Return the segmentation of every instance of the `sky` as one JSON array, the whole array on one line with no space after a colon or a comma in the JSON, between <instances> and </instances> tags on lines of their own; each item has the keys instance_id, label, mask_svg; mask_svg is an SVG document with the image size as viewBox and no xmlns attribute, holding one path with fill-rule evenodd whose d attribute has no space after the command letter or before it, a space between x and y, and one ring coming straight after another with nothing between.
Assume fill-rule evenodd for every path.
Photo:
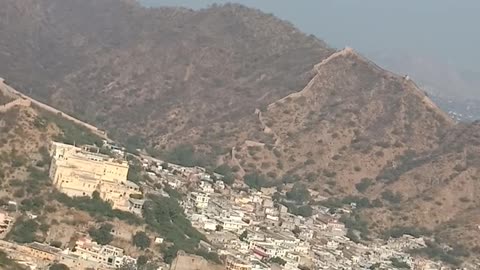
<instances>
[{"instance_id":1,"label":"sky","mask_svg":"<svg viewBox=\"0 0 480 270\"><path fill-rule=\"evenodd\" d=\"M231 1L215 0L140 0L143 4L151 6L183 6L195 9L204 8L211 4L233 2L256 8L291 22L307 34L313 34L334 47L341 48L348 46L374 58L381 54L399 53L432 58L449 65L459 71L471 71L480 72L480 53L477 51L480 47L480 0L325 0L235 0Z\"/></svg>"}]
</instances>

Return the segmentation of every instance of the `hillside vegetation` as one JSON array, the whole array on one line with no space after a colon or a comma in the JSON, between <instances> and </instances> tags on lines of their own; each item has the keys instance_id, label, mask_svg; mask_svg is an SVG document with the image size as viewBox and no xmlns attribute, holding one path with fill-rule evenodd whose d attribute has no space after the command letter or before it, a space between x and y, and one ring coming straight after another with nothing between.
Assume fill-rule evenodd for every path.
<instances>
[{"instance_id":1,"label":"hillside vegetation","mask_svg":"<svg viewBox=\"0 0 480 270\"><path fill-rule=\"evenodd\" d=\"M214 146L223 147L216 139L221 138L231 142L236 126L236 120L252 114L257 107L262 107L302 87L309 80L311 67L333 52L321 40L306 36L291 25L272 16L237 5L225 5L195 12L191 10L174 8L147 9L125 1L111 0L92 1L64 0L17 1L1 0L0 23L0 61L13 64L0 67L0 72L9 82L26 93L49 103L60 109L107 129L111 135L126 142L129 137L139 136L143 143L158 150L170 149L181 143L192 142L196 145L203 144L209 152Z\"/></svg>"},{"instance_id":2,"label":"hillside vegetation","mask_svg":"<svg viewBox=\"0 0 480 270\"><path fill-rule=\"evenodd\" d=\"M223 5L197 11L179 8L146 9L130 1L104 0L0 0L0 62L9 64L0 66L0 75L22 91L102 128L134 150L145 148L148 152L185 165L201 165L227 173L231 182L243 180L253 188L278 187L277 195L298 199L294 194L303 184L312 191L313 196L304 196L302 214L309 215L307 203L321 203L333 209L355 202L359 207L353 215L344 217L352 236L358 230L362 242L372 235L394 237L403 233L436 235L439 243L431 243L428 250L418 252L448 259L439 246L443 240L457 246L459 258L468 259L479 255L478 208L479 124L456 124L443 112L410 80L383 70L351 49L336 52L317 38L303 34L288 23L266 14L238 5ZM48 138L59 138L58 128L42 121L56 116L40 116L29 109L15 108L2 118L2 151L5 188L22 198L23 184L15 186L15 179L28 176L28 168L41 169L33 155L25 155L39 150ZM170 239L178 239L188 249L193 245L186 235L197 241L200 237L187 229L183 234L171 228ZM77 132L63 132L64 139L79 140ZM162 221L150 218L149 226L162 228ZM0 104L9 102L8 97L0 96ZM154 203L150 213L156 212Z\"/></svg>"},{"instance_id":3,"label":"hillside vegetation","mask_svg":"<svg viewBox=\"0 0 480 270\"><path fill-rule=\"evenodd\" d=\"M58 114L53 114L35 106L23 105L7 106L0 111L0 207L16 218L14 225L6 237L9 240L22 244L40 241L59 247L65 247L80 236L79 232L88 232L95 241L104 244L110 243L123 248L131 254L155 256L170 263L179 249L192 253L196 253L218 263L218 256L214 253L203 252L197 249L197 243L205 237L193 228L175 199L160 197L153 198L143 218L128 212L113 209L110 204L100 199L98 195L93 194L93 198L87 197L71 198L54 190L48 176L50 161L49 147L52 141L92 145L93 144L101 145L101 138L84 128L64 118ZM171 228L157 225L165 220L153 221L158 218L156 213L174 213ZM21 269L15 264L0 253L0 269ZM163 236L167 243L165 247L153 247L147 250L150 246L150 237ZM141 231L144 239L140 244L131 242L130 237ZM111 234L112 228L127 236L127 241ZM21 97L11 97L8 104L15 104ZM18 205L18 210L8 203L14 200ZM38 215L35 219L29 218L29 214ZM136 244L143 246L141 250L135 248ZM148 240L148 245L144 244Z\"/></svg>"}]
</instances>

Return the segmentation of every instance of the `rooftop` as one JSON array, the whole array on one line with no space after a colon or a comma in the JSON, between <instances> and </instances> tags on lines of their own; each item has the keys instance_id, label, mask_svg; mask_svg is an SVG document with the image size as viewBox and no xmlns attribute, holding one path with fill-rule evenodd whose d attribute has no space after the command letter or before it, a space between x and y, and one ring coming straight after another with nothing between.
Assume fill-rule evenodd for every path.
<instances>
[{"instance_id":1,"label":"rooftop","mask_svg":"<svg viewBox=\"0 0 480 270\"><path fill-rule=\"evenodd\" d=\"M53 254L56 254L61 252L61 249L44 244L36 242L34 242L27 245L28 246L31 248L45 252Z\"/></svg>"}]
</instances>

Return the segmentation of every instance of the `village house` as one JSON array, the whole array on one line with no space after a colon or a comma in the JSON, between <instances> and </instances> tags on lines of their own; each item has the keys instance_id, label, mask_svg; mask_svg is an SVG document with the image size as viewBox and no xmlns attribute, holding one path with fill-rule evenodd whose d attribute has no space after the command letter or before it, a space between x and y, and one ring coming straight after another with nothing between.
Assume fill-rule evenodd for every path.
<instances>
[{"instance_id":1,"label":"village house","mask_svg":"<svg viewBox=\"0 0 480 270\"><path fill-rule=\"evenodd\" d=\"M57 260L60 254L61 250L57 248L44 244L36 242L21 246L18 246L19 251L23 252L22 253L27 255L40 261L47 262L53 262Z\"/></svg>"},{"instance_id":2,"label":"village house","mask_svg":"<svg viewBox=\"0 0 480 270\"><path fill-rule=\"evenodd\" d=\"M226 261L226 270L251 270L252 268L250 262L245 259L239 257L229 256L228 257Z\"/></svg>"},{"instance_id":3,"label":"village house","mask_svg":"<svg viewBox=\"0 0 480 270\"><path fill-rule=\"evenodd\" d=\"M240 231L247 227L249 225L248 224L244 222L240 219L240 220L234 217L222 217L218 219L217 218L218 225L222 227L224 230L229 231L233 231L235 232Z\"/></svg>"},{"instance_id":4,"label":"village house","mask_svg":"<svg viewBox=\"0 0 480 270\"><path fill-rule=\"evenodd\" d=\"M109 141L105 140L103 140L103 148L104 146L107 150L108 149L114 154L121 157L125 156L125 152L126 150L125 148L120 146L116 144L110 143Z\"/></svg>"},{"instance_id":5,"label":"village house","mask_svg":"<svg viewBox=\"0 0 480 270\"><path fill-rule=\"evenodd\" d=\"M222 181L215 181L214 185L214 189L219 191L223 191L225 188L225 183Z\"/></svg>"},{"instance_id":6,"label":"village house","mask_svg":"<svg viewBox=\"0 0 480 270\"><path fill-rule=\"evenodd\" d=\"M214 189L212 183L211 183L207 181L201 181L200 184L200 188L201 188L203 192L208 193L214 193Z\"/></svg>"},{"instance_id":7,"label":"village house","mask_svg":"<svg viewBox=\"0 0 480 270\"><path fill-rule=\"evenodd\" d=\"M61 254L61 257L60 257L58 262L65 265L71 269L93 269L98 270L111 269L111 267L103 266L98 264L97 262L91 261L86 260L77 255L73 254Z\"/></svg>"},{"instance_id":8,"label":"village house","mask_svg":"<svg viewBox=\"0 0 480 270\"><path fill-rule=\"evenodd\" d=\"M137 260L129 256L124 255L123 249L109 245L101 245L97 243L86 237L76 240L75 247L68 253L75 255L84 260L95 262L102 265L113 268L117 268L122 266L126 264L135 264Z\"/></svg>"},{"instance_id":9,"label":"village house","mask_svg":"<svg viewBox=\"0 0 480 270\"><path fill-rule=\"evenodd\" d=\"M190 204L194 206L198 209L202 209L207 208L210 200L210 196L208 193L198 192L191 192L189 195L189 200Z\"/></svg>"}]
</instances>

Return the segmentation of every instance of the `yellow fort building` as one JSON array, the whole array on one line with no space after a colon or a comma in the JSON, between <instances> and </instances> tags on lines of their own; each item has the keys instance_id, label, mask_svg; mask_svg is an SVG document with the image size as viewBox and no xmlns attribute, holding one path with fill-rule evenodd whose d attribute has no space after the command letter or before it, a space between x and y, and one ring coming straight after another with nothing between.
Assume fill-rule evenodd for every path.
<instances>
[{"instance_id":1,"label":"yellow fort building","mask_svg":"<svg viewBox=\"0 0 480 270\"><path fill-rule=\"evenodd\" d=\"M132 182L127 180L127 176L129 168L128 162L122 159L116 159L102 154L89 151L88 148L82 148L71 145L55 142L53 142L51 149L52 160L50 170L50 177L53 181L53 185L61 192L71 197L80 196L91 196L94 191L99 192L101 198L110 203L114 208L126 211L139 212L141 208L141 200L130 198L134 194L142 195L139 186Z\"/></svg>"}]
</instances>

